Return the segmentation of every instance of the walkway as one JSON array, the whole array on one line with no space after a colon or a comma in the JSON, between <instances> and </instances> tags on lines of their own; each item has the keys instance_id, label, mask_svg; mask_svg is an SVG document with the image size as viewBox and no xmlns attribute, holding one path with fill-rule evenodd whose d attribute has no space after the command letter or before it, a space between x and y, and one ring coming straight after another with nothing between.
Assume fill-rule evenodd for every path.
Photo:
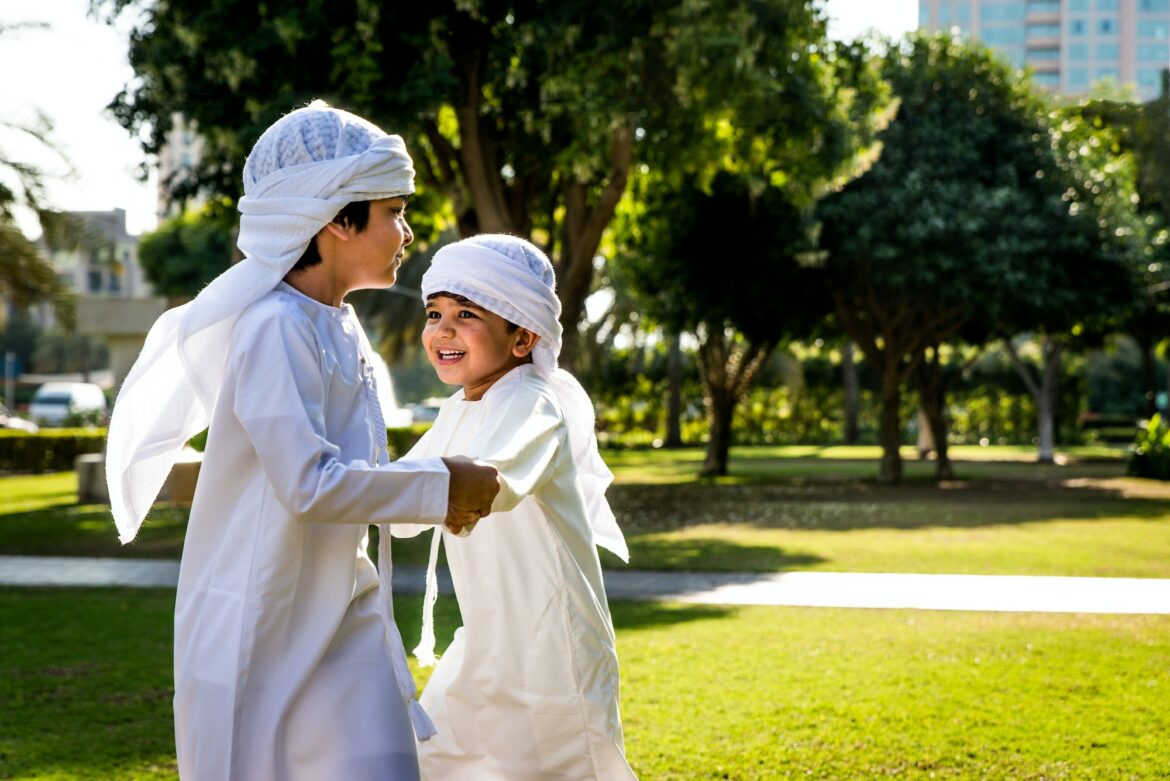
<instances>
[{"instance_id":1,"label":"walkway","mask_svg":"<svg viewBox=\"0 0 1170 781\"><path fill-rule=\"evenodd\" d=\"M759 573L681 573L610 569L605 574L608 597L617 600L642 600L710 604L989 611L1155 614L1170 614L1170 579L948 575L809 572ZM175 587L178 575L177 560L105 559L0 556L0 585ZM425 577L421 567L396 567L394 573L394 590L400 594L421 593ZM440 590L449 593L452 587L447 572L440 571Z\"/></svg>"}]
</instances>

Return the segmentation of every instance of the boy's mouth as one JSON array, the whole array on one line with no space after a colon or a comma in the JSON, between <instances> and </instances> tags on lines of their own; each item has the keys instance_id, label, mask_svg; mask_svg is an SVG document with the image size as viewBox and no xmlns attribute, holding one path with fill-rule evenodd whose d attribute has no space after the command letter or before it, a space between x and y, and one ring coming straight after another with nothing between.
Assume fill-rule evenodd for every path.
<instances>
[{"instance_id":1,"label":"boy's mouth","mask_svg":"<svg viewBox=\"0 0 1170 781\"><path fill-rule=\"evenodd\" d=\"M461 358L465 355L464 351L448 349L439 349L435 352L440 361L455 361Z\"/></svg>"}]
</instances>

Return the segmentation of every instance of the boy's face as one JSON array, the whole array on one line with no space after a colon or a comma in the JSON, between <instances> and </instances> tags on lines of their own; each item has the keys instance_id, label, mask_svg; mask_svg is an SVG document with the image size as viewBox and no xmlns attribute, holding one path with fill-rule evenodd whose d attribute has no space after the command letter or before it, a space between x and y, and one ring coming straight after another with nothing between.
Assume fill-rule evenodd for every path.
<instances>
[{"instance_id":1,"label":"boy's face","mask_svg":"<svg viewBox=\"0 0 1170 781\"><path fill-rule=\"evenodd\" d=\"M478 400L501 377L513 368L529 361L529 355L540 338L522 327L509 332L508 323L501 317L466 301L462 302L445 295L437 295L426 303L426 323L422 336L422 341L428 357L440 380L447 384L463 386L465 400Z\"/></svg>"},{"instance_id":2,"label":"boy's face","mask_svg":"<svg viewBox=\"0 0 1170 781\"><path fill-rule=\"evenodd\" d=\"M397 271L404 259L405 247L413 241L413 234L406 220L406 197L396 197L370 201L369 219L364 230L359 232L351 225L344 229L351 235L345 246L348 254L347 270L351 279L348 286L350 290L369 288L384 288L395 284Z\"/></svg>"}]
</instances>

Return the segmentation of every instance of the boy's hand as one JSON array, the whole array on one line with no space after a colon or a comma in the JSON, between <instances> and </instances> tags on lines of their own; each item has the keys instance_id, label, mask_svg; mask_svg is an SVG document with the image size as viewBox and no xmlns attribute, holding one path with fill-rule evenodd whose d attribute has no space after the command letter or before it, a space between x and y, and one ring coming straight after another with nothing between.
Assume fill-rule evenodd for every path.
<instances>
[{"instance_id":1,"label":"boy's hand","mask_svg":"<svg viewBox=\"0 0 1170 781\"><path fill-rule=\"evenodd\" d=\"M490 465L477 463L463 456L443 457L444 462L450 473L448 507L445 524L453 533L461 534L465 531L469 532L480 519L490 513L492 503L499 490L498 471Z\"/></svg>"}]
</instances>

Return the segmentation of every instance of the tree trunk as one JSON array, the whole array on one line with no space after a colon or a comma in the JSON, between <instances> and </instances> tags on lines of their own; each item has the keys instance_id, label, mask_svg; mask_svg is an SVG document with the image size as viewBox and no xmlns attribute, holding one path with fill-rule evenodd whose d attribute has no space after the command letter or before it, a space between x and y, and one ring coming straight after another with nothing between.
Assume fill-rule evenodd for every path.
<instances>
[{"instance_id":1,"label":"tree trunk","mask_svg":"<svg viewBox=\"0 0 1170 781\"><path fill-rule=\"evenodd\" d=\"M891 484L900 482L902 475L902 462L900 454L901 438L900 411L900 402L901 380L894 365L883 369L881 379L881 403L879 439L882 449L879 471L879 482Z\"/></svg>"},{"instance_id":2,"label":"tree trunk","mask_svg":"<svg viewBox=\"0 0 1170 781\"><path fill-rule=\"evenodd\" d=\"M668 361L667 366L668 388L666 416L666 433L664 446L670 448L677 448L682 446L681 427L681 399L682 369L681 342L680 335L676 333L670 336L668 346Z\"/></svg>"},{"instance_id":3,"label":"tree trunk","mask_svg":"<svg viewBox=\"0 0 1170 781\"><path fill-rule=\"evenodd\" d=\"M728 472L729 451L732 437L731 433L733 416L736 400L732 399L725 393L716 393L709 399L708 408L709 436L705 459L700 474L704 476L725 476Z\"/></svg>"},{"instance_id":4,"label":"tree trunk","mask_svg":"<svg viewBox=\"0 0 1170 781\"><path fill-rule=\"evenodd\" d=\"M1143 415L1147 420L1157 411L1156 404L1157 390L1156 364L1153 347L1147 340L1138 340L1138 346L1140 351L1142 376L1145 401Z\"/></svg>"},{"instance_id":5,"label":"tree trunk","mask_svg":"<svg viewBox=\"0 0 1170 781\"><path fill-rule=\"evenodd\" d=\"M1061 356L1064 346L1062 342L1049 336L1044 336L1041 343L1042 365L1037 379L1026 364L1022 361L1010 339L1005 339L1004 344L1009 356L1033 399L1037 412L1038 438L1038 461L1042 463L1055 463L1055 402L1060 370Z\"/></svg>"},{"instance_id":6,"label":"tree trunk","mask_svg":"<svg viewBox=\"0 0 1170 781\"><path fill-rule=\"evenodd\" d=\"M844 392L843 429L844 443L848 445L856 444L858 437L859 392L856 362L854 356L854 346L852 341L847 339L842 348L842 376Z\"/></svg>"},{"instance_id":7,"label":"tree trunk","mask_svg":"<svg viewBox=\"0 0 1170 781\"><path fill-rule=\"evenodd\" d=\"M916 372L916 382L922 419L929 434L931 447L935 454L935 480L940 481L953 479L954 474L948 451L948 425L945 414L946 384L942 359L938 346L934 344L918 362Z\"/></svg>"},{"instance_id":8,"label":"tree trunk","mask_svg":"<svg viewBox=\"0 0 1170 781\"><path fill-rule=\"evenodd\" d=\"M709 434L707 453L701 472L703 476L726 475L732 435L732 422L735 406L750 388L756 374L776 345L772 343L760 344L739 337L728 328L708 328L706 334L700 334L700 343L697 358L705 396Z\"/></svg>"}]
</instances>

